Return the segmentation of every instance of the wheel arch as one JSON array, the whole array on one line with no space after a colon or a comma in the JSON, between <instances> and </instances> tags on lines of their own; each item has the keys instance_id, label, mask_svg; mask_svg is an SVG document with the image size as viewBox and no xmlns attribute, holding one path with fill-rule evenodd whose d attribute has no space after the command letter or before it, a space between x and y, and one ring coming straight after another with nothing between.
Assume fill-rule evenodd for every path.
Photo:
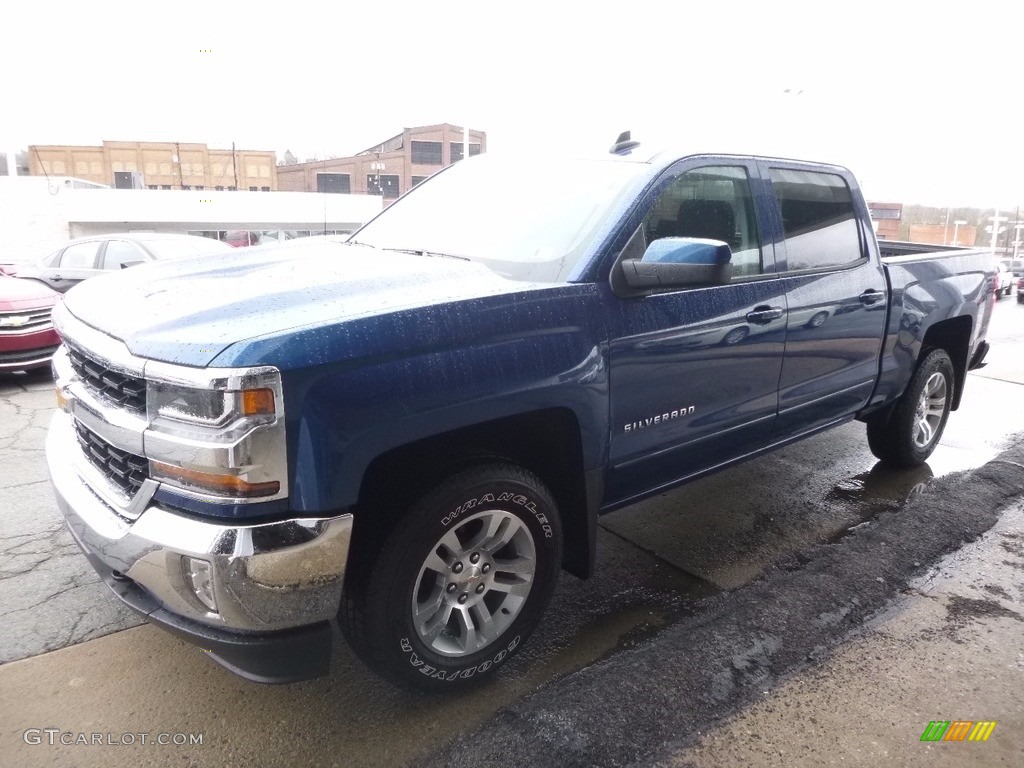
<instances>
[{"instance_id":1,"label":"wheel arch","mask_svg":"<svg viewBox=\"0 0 1024 768\"><path fill-rule=\"evenodd\" d=\"M928 328L922 341L918 359L922 361L930 349L942 349L948 354L953 365L954 375L954 389L951 410L957 410L961 400L967 373L968 358L973 322L971 316L964 315L935 323Z\"/></svg>"},{"instance_id":2,"label":"wheel arch","mask_svg":"<svg viewBox=\"0 0 1024 768\"><path fill-rule=\"evenodd\" d=\"M557 502L563 531L563 569L581 578L588 578L592 571L596 547L596 520L601 491L598 470L586 473L580 426L572 409L559 407L528 412L463 427L421 439L389 450L372 460L363 475L355 511L354 550L359 551L359 540L368 537L386 536L390 524L407 509L411 503L443 478L467 467L494 462L511 462L533 472L549 489Z\"/></svg>"}]
</instances>

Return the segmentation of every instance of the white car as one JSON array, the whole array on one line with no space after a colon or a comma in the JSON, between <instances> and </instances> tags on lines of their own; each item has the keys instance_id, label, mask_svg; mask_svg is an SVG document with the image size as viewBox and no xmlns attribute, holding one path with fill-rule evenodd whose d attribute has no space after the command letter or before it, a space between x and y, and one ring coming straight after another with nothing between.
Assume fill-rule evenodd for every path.
<instances>
[{"instance_id":1,"label":"white car","mask_svg":"<svg viewBox=\"0 0 1024 768\"><path fill-rule=\"evenodd\" d=\"M997 281L995 291L997 300L1004 296L1010 296L1015 281L1014 276L1010 269L1007 261L999 261L996 266L997 270Z\"/></svg>"}]
</instances>

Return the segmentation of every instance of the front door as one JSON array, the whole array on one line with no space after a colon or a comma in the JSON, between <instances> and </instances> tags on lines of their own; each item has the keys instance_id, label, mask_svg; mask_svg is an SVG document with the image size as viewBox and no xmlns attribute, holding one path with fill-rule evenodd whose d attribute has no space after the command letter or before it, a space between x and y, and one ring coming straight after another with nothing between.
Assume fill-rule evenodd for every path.
<instances>
[{"instance_id":1,"label":"front door","mask_svg":"<svg viewBox=\"0 0 1024 768\"><path fill-rule=\"evenodd\" d=\"M614 505L766 445L771 437L778 405L778 387L785 341L787 309L784 290L774 270L773 250L762 246L760 233L768 215L755 189L766 189L754 163L723 159L707 161L687 160L668 170L651 193L646 214L634 239L640 238L640 252L654 239L670 236L704 238L726 242L733 249L731 282L726 285L666 290L643 296L609 296L611 414L610 469L606 486L606 503Z\"/></svg>"}]
</instances>

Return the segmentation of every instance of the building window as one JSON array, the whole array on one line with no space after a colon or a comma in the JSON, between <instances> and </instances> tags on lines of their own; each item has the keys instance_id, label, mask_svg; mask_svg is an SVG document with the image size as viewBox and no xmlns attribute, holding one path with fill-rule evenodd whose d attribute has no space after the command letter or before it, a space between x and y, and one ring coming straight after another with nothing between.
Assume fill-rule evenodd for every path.
<instances>
[{"instance_id":1,"label":"building window","mask_svg":"<svg viewBox=\"0 0 1024 768\"><path fill-rule=\"evenodd\" d=\"M464 146L462 142L450 142L450 154L451 162L453 163L463 159L463 148ZM469 153L471 157L480 154L481 145L478 143L470 143L469 148Z\"/></svg>"},{"instance_id":2,"label":"building window","mask_svg":"<svg viewBox=\"0 0 1024 768\"><path fill-rule=\"evenodd\" d=\"M196 185L192 188L195 190L205 190L205 186L203 185Z\"/></svg>"},{"instance_id":3,"label":"building window","mask_svg":"<svg viewBox=\"0 0 1024 768\"><path fill-rule=\"evenodd\" d=\"M411 141L411 161L416 164L435 165L443 165L442 152L443 142Z\"/></svg>"},{"instance_id":4,"label":"building window","mask_svg":"<svg viewBox=\"0 0 1024 768\"><path fill-rule=\"evenodd\" d=\"M350 175L338 173L317 173L317 192L324 193L338 193L349 194L351 191Z\"/></svg>"},{"instance_id":5,"label":"building window","mask_svg":"<svg viewBox=\"0 0 1024 768\"><path fill-rule=\"evenodd\" d=\"M399 180L399 175L385 175L367 174L367 193L373 195L383 195L384 198L396 198L400 195Z\"/></svg>"},{"instance_id":6,"label":"building window","mask_svg":"<svg viewBox=\"0 0 1024 768\"><path fill-rule=\"evenodd\" d=\"M417 185L425 180L428 176L411 176L411 183L413 187L417 186Z\"/></svg>"},{"instance_id":7,"label":"building window","mask_svg":"<svg viewBox=\"0 0 1024 768\"><path fill-rule=\"evenodd\" d=\"M172 189L171 188L171 185L161 185L161 189L168 190Z\"/></svg>"},{"instance_id":8,"label":"building window","mask_svg":"<svg viewBox=\"0 0 1024 768\"><path fill-rule=\"evenodd\" d=\"M237 191L237 187L232 185L233 186L228 186L227 189L229 191Z\"/></svg>"},{"instance_id":9,"label":"building window","mask_svg":"<svg viewBox=\"0 0 1024 768\"><path fill-rule=\"evenodd\" d=\"M271 191L271 188L268 186L263 186L259 189L263 192L267 192Z\"/></svg>"},{"instance_id":10,"label":"building window","mask_svg":"<svg viewBox=\"0 0 1024 768\"><path fill-rule=\"evenodd\" d=\"M159 189L159 185L148 185L148 188L152 190L154 190Z\"/></svg>"},{"instance_id":11,"label":"building window","mask_svg":"<svg viewBox=\"0 0 1024 768\"><path fill-rule=\"evenodd\" d=\"M901 218L901 213L900 209L886 208L882 208L878 209L870 209L869 211L871 218L878 220L885 219L893 219L897 220Z\"/></svg>"},{"instance_id":12,"label":"building window","mask_svg":"<svg viewBox=\"0 0 1024 768\"><path fill-rule=\"evenodd\" d=\"M217 185L219 186L215 186L215 190L218 191L224 191L225 189L225 187L221 185Z\"/></svg>"},{"instance_id":13,"label":"building window","mask_svg":"<svg viewBox=\"0 0 1024 768\"><path fill-rule=\"evenodd\" d=\"M254 192L259 191L259 188L256 186L250 186L249 189L249 191L253 191Z\"/></svg>"}]
</instances>

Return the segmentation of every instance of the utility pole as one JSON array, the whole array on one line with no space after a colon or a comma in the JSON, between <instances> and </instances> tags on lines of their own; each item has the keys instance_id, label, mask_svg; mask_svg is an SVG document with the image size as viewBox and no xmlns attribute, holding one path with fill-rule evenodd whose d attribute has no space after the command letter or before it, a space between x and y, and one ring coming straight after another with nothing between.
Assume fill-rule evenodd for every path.
<instances>
[{"instance_id":1,"label":"utility pole","mask_svg":"<svg viewBox=\"0 0 1024 768\"><path fill-rule=\"evenodd\" d=\"M6 151L7 163L7 176L14 177L18 175L17 160L17 154L15 150L9 147Z\"/></svg>"},{"instance_id":2,"label":"utility pole","mask_svg":"<svg viewBox=\"0 0 1024 768\"><path fill-rule=\"evenodd\" d=\"M948 241L948 229L950 217L950 209L951 208L947 207L945 220L944 235L943 245L946 245Z\"/></svg>"},{"instance_id":3,"label":"utility pole","mask_svg":"<svg viewBox=\"0 0 1024 768\"><path fill-rule=\"evenodd\" d=\"M964 226L968 223L966 220L954 220L954 236L952 246L959 246L958 239L958 231L960 226Z\"/></svg>"},{"instance_id":4,"label":"utility pole","mask_svg":"<svg viewBox=\"0 0 1024 768\"><path fill-rule=\"evenodd\" d=\"M995 254L997 243L997 239L999 232L999 226L1000 222L1007 221L1009 218L999 216L999 211L996 209L992 218L990 216L992 237L991 238L990 249L993 255Z\"/></svg>"},{"instance_id":5,"label":"utility pole","mask_svg":"<svg viewBox=\"0 0 1024 768\"><path fill-rule=\"evenodd\" d=\"M237 192L238 189L238 179L237 162L235 146L235 142L233 140L232 145L232 163L234 174L234 187Z\"/></svg>"}]
</instances>

